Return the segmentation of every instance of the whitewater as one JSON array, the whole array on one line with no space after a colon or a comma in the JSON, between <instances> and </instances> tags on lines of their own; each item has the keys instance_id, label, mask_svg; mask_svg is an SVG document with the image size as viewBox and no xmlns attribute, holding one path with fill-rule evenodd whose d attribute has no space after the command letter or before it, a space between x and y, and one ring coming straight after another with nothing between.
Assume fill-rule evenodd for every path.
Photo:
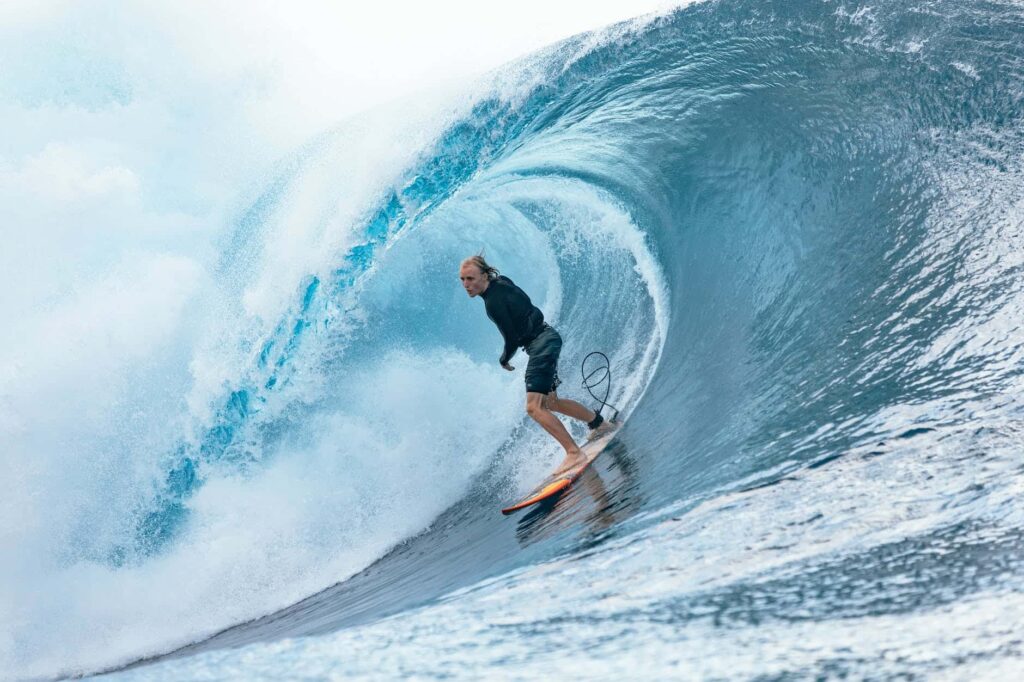
<instances>
[{"instance_id":1,"label":"whitewater","mask_svg":"<svg viewBox=\"0 0 1024 682\"><path fill-rule=\"evenodd\" d=\"M506 63L479 76L466 64L430 70L410 52L378 51L397 79L339 89L328 52L273 61L245 48L309 22L335 50L331 21L255 6L254 19L215 2L202 18L156 6L19 6L0 14L0 121L9 133L0 153L0 313L0 678L43 679L91 675L120 680L551 677L729 679L1008 679L1024 673L1024 466L1024 326L1024 8L1018 2L705 0L617 22L549 44L488 45ZM611 397L625 423L612 445L557 505L504 518L498 509L531 488L562 458L557 445L523 414L523 355L512 374L497 366L501 336L456 278L460 259L480 251L530 295L563 337L560 394L588 403L579 364L594 349L611 358ZM457 54L459 30L434 15L406 17L409 35ZM344 30L353 61L375 52L355 21ZM476 58L490 39L461 46Z\"/></svg>"}]
</instances>

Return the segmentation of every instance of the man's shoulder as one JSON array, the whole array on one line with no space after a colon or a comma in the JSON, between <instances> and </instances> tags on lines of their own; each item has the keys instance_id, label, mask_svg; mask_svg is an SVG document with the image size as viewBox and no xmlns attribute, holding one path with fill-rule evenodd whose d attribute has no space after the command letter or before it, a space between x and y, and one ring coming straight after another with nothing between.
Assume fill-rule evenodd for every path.
<instances>
[{"instance_id":1,"label":"man's shoulder","mask_svg":"<svg viewBox=\"0 0 1024 682\"><path fill-rule=\"evenodd\" d=\"M514 290L518 287L509 278L503 275L497 275L489 284L488 288L490 290L492 286L495 291L500 291L506 294L510 291Z\"/></svg>"},{"instance_id":2,"label":"man's shoulder","mask_svg":"<svg viewBox=\"0 0 1024 682\"><path fill-rule=\"evenodd\" d=\"M495 278L494 282L501 283L501 284L510 285L514 286L514 284L510 278L504 275L499 274Z\"/></svg>"}]
</instances>

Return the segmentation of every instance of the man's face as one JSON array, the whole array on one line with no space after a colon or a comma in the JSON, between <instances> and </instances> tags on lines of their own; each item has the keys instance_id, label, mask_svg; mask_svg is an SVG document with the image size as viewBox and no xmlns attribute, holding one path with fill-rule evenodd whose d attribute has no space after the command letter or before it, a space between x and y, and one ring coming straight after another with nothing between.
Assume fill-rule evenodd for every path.
<instances>
[{"instance_id":1,"label":"man's face","mask_svg":"<svg viewBox=\"0 0 1024 682\"><path fill-rule=\"evenodd\" d=\"M463 263L460 268L459 276L463 286L470 297L474 297L480 294L487 288L489 281L479 267L472 263Z\"/></svg>"}]
</instances>

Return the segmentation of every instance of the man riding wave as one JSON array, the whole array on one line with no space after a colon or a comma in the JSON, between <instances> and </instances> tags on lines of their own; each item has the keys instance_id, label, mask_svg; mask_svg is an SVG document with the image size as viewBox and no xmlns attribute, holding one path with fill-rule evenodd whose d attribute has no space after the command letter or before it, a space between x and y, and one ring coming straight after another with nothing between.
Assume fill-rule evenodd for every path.
<instances>
[{"instance_id":1,"label":"man riding wave","mask_svg":"<svg viewBox=\"0 0 1024 682\"><path fill-rule=\"evenodd\" d=\"M459 276L469 297L480 296L484 301L487 315L497 326L504 340L504 347L498 363L509 372L515 369L509 362L520 346L530 356L525 373L526 393L526 412L564 447L566 456L554 474L566 472L583 463L585 457L563 424L552 412L558 412L587 423L591 439L611 428L600 414L575 401L558 397L556 389L560 382L557 375L557 364L562 345L562 339L558 332L544 321L543 314L513 281L488 264L481 254L462 260Z\"/></svg>"}]
</instances>

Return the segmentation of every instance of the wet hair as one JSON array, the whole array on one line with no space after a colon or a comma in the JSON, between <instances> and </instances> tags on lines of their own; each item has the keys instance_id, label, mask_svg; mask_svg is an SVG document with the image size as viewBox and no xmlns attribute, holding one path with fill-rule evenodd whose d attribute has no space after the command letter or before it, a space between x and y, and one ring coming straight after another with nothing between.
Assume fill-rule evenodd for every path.
<instances>
[{"instance_id":1,"label":"wet hair","mask_svg":"<svg viewBox=\"0 0 1024 682\"><path fill-rule=\"evenodd\" d=\"M483 252L463 260L464 263L471 263L475 265L487 276L488 280L494 280L499 274L498 269L488 264L483 255Z\"/></svg>"}]
</instances>

